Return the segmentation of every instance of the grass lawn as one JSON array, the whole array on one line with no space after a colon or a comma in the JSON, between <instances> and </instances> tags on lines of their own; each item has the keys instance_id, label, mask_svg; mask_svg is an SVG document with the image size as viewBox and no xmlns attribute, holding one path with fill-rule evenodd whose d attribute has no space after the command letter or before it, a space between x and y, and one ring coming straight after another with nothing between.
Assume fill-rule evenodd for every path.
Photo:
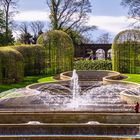
<instances>
[{"instance_id":1,"label":"grass lawn","mask_svg":"<svg viewBox=\"0 0 140 140\"><path fill-rule=\"evenodd\" d=\"M44 82L53 82L57 80L53 79L53 76L50 77L46 77L38 79L38 81L39 83Z\"/></svg>"},{"instance_id":2,"label":"grass lawn","mask_svg":"<svg viewBox=\"0 0 140 140\"><path fill-rule=\"evenodd\" d=\"M36 83L40 82L38 83L43 82L50 82L55 81L52 76L50 77L36 76L29 76L25 77L23 81L19 83L13 84L0 84L0 92L2 92L10 89L17 88L21 88L26 86L30 84Z\"/></svg>"},{"instance_id":3,"label":"grass lawn","mask_svg":"<svg viewBox=\"0 0 140 140\"><path fill-rule=\"evenodd\" d=\"M48 77L38 76L28 76L24 78L23 82L22 82L15 84L1 85L0 86L0 92L2 92L10 89L17 88L21 88L26 86L30 84L36 83L47 82L54 82L55 80L54 81L53 76ZM140 84L140 74L123 74L129 77L128 78L124 80L126 81L135 82Z\"/></svg>"},{"instance_id":4,"label":"grass lawn","mask_svg":"<svg viewBox=\"0 0 140 140\"><path fill-rule=\"evenodd\" d=\"M129 77L128 78L124 80L127 81L138 83L140 84L140 74L123 74Z\"/></svg>"}]
</instances>

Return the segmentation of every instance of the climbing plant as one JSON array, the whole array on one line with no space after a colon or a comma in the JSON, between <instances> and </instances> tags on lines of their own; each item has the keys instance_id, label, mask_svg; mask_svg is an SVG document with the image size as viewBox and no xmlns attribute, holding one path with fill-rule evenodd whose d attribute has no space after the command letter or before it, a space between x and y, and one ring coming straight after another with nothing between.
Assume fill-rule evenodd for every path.
<instances>
[{"instance_id":1,"label":"climbing plant","mask_svg":"<svg viewBox=\"0 0 140 140\"><path fill-rule=\"evenodd\" d=\"M65 32L58 30L54 30L50 31L41 35L40 36L37 41L38 44L43 44L43 45L45 48L45 72L48 74L54 74L59 73L65 71L72 70L73 66L73 62L74 50L73 44L71 39Z\"/></svg>"},{"instance_id":2,"label":"climbing plant","mask_svg":"<svg viewBox=\"0 0 140 140\"><path fill-rule=\"evenodd\" d=\"M113 70L118 71L124 73L140 73L140 31L138 30L126 30L121 32L116 36L112 45L112 56Z\"/></svg>"}]
</instances>

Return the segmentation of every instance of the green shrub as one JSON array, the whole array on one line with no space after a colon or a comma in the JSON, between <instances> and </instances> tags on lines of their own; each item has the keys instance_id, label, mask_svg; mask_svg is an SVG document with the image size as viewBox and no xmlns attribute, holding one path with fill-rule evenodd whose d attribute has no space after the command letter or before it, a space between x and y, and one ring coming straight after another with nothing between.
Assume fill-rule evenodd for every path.
<instances>
[{"instance_id":1,"label":"green shrub","mask_svg":"<svg viewBox=\"0 0 140 140\"><path fill-rule=\"evenodd\" d=\"M68 71L73 69L73 63L74 49L72 41L70 37L65 32L57 30L52 30L54 31L50 31L41 35L40 36L37 41L38 44L42 44L45 48L45 73L47 74L51 74L51 75L59 73L64 71Z\"/></svg>"},{"instance_id":2,"label":"green shrub","mask_svg":"<svg viewBox=\"0 0 140 140\"><path fill-rule=\"evenodd\" d=\"M0 47L0 83L6 83L7 84L11 83L15 83L23 80L24 74L24 60L22 54L15 50L9 47Z\"/></svg>"},{"instance_id":3,"label":"green shrub","mask_svg":"<svg viewBox=\"0 0 140 140\"><path fill-rule=\"evenodd\" d=\"M37 75L41 74L45 67L45 48L44 50L43 46L37 45L21 45L17 46L12 46L12 48L16 50L22 54L24 58L25 67L24 71L24 75L26 76L33 75Z\"/></svg>"},{"instance_id":4,"label":"green shrub","mask_svg":"<svg viewBox=\"0 0 140 140\"><path fill-rule=\"evenodd\" d=\"M74 64L74 69L79 70L112 70L112 62L109 60L78 60L80 61L75 61Z\"/></svg>"}]
</instances>

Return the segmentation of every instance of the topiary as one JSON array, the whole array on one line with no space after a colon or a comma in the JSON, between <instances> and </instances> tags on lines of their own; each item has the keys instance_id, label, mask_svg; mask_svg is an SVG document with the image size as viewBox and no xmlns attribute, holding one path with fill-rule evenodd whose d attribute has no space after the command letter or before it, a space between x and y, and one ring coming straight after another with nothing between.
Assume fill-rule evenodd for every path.
<instances>
[{"instance_id":1,"label":"topiary","mask_svg":"<svg viewBox=\"0 0 140 140\"><path fill-rule=\"evenodd\" d=\"M46 68L46 73L50 74L54 74L59 73L65 71L72 70L73 66L73 65L74 47L71 38L65 32L58 30L54 30L50 31L41 35L40 36L37 40L38 45L39 44L42 44L45 48L46 52L45 56Z\"/></svg>"},{"instance_id":2,"label":"topiary","mask_svg":"<svg viewBox=\"0 0 140 140\"><path fill-rule=\"evenodd\" d=\"M113 70L118 71L124 73L140 73L140 31L138 30L126 30L121 32L115 37L115 38L112 45L112 53L113 51L112 60Z\"/></svg>"},{"instance_id":3,"label":"topiary","mask_svg":"<svg viewBox=\"0 0 140 140\"><path fill-rule=\"evenodd\" d=\"M0 47L0 83L15 83L23 80L24 74L24 60L22 54L15 50L9 47Z\"/></svg>"},{"instance_id":4,"label":"topiary","mask_svg":"<svg viewBox=\"0 0 140 140\"><path fill-rule=\"evenodd\" d=\"M25 76L30 75L37 75L41 74L45 67L45 49L40 45L20 45L18 46L12 46L12 48L18 51L23 55L24 59L25 67L24 72Z\"/></svg>"}]
</instances>

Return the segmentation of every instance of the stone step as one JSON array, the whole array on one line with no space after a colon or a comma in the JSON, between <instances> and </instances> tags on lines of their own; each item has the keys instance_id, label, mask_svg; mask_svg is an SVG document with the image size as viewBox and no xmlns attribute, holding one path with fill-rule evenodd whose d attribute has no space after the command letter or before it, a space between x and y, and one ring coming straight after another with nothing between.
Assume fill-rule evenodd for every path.
<instances>
[{"instance_id":1,"label":"stone step","mask_svg":"<svg viewBox=\"0 0 140 140\"><path fill-rule=\"evenodd\" d=\"M32 135L28 136L30 135L15 136L11 135L13 136L9 135L8 136L4 135L6 136L0 136L0 139L3 140L129 140L127 139L136 140L140 140L140 137L138 136L129 136L129 139L128 136L110 136L104 135L106 136L101 135L97 136L91 135L45 135L47 136L43 135Z\"/></svg>"},{"instance_id":2,"label":"stone step","mask_svg":"<svg viewBox=\"0 0 140 140\"><path fill-rule=\"evenodd\" d=\"M40 124L37 122L33 122L35 123L25 124L0 124L0 136L9 135L17 136L18 135L95 135L110 135L115 136L115 135L119 136L126 135L133 136L140 135L140 133L139 129L140 125L132 124L131 125L125 124L96 124L99 122L81 123L82 124L76 123L68 123L50 124Z\"/></svg>"},{"instance_id":3,"label":"stone step","mask_svg":"<svg viewBox=\"0 0 140 140\"><path fill-rule=\"evenodd\" d=\"M25 124L31 121L37 121L43 123L82 123L86 123L90 121L96 121L105 124L140 124L140 113L118 113L109 113L97 112L99 113L91 112L86 110L86 111L64 111L45 112L45 109L44 112L39 112L41 110L37 110L35 111L39 111L37 112L34 111L36 110L32 110L34 112L27 112L27 110L20 110L20 112L15 111L17 112L9 111L8 109L7 113L5 109L4 112L0 112L0 124L21 124Z\"/></svg>"}]
</instances>

